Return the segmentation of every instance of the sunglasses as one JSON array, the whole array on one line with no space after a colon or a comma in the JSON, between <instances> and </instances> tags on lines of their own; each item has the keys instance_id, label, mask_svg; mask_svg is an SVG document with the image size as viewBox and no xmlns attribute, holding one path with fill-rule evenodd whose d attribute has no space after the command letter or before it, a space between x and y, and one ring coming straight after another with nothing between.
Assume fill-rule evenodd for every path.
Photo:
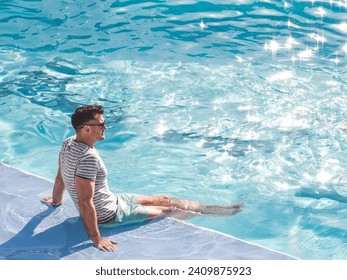
<instances>
[{"instance_id":1,"label":"sunglasses","mask_svg":"<svg viewBox=\"0 0 347 280\"><path fill-rule=\"evenodd\" d=\"M102 128L106 127L106 122L104 121L103 123L95 124L84 124L80 127L83 128L85 126L99 126L97 127Z\"/></svg>"}]
</instances>

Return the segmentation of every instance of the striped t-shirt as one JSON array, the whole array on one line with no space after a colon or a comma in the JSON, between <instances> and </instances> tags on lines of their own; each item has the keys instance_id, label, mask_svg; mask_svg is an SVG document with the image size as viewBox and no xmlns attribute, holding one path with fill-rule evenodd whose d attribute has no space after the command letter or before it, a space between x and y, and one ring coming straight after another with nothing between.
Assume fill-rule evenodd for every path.
<instances>
[{"instance_id":1,"label":"striped t-shirt","mask_svg":"<svg viewBox=\"0 0 347 280\"><path fill-rule=\"evenodd\" d=\"M79 211L78 200L78 194L75 182L75 176L90 180L95 181L95 188L93 200L96 212L98 223L104 223L110 221L115 216L117 208L117 198L109 189L107 179L107 170L101 158L95 148L91 148L86 144L75 142L75 136L65 139L59 156L61 172L64 184L75 205Z\"/></svg>"}]
</instances>

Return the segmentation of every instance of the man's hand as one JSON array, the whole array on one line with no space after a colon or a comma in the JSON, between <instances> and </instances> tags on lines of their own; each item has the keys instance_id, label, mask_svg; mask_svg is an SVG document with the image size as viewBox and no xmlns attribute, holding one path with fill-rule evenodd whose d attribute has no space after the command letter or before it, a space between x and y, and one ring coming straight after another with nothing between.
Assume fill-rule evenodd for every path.
<instances>
[{"instance_id":1,"label":"man's hand","mask_svg":"<svg viewBox=\"0 0 347 280\"><path fill-rule=\"evenodd\" d=\"M56 207L60 206L61 205L61 201L60 203L54 203L53 198L50 196L46 197L41 198L41 202L49 206Z\"/></svg>"},{"instance_id":2,"label":"man's hand","mask_svg":"<svg viewBox=\"0 0 347 280\"><path fill-rule=\"evenodd\" d=\"M90 238L97 248L103 251L107 251L112 252L116 250L116 248L115 244L117 244L118 243L112 240L108 240L104 239L100 236L96 236L98 237Z\"/></svg>"}]
</instances>

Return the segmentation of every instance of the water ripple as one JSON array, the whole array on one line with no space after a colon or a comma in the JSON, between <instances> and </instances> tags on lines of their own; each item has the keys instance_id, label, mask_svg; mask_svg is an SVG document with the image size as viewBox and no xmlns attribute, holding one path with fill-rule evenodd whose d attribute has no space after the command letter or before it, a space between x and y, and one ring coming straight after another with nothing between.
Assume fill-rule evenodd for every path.
<instances>
[{"instance_id":1,"label":"water ripple","mask_svg":"<svg viewBox=\"0 0 347 280\"><path fill-rule=\"evenodd\" d=\"M64 53L77 53L88 55L106 55L114 53L119 57L126 55L132 58L142 57L141 52L151 57L160 57L164 59L174 59L207 58L220 60L224 58L235 59L235 54L242 54L254 60L272 56L271 52L264 51L264 46L276 41L275 55L290 62L292 59L305 60L313 53L316 59L328 64L341 62L346 53L343 48L345 44L344 36L345 32L344 22L346 13L345 8L339 7L338 2L320 1L313 3L306 1L292 1L288 3L281 1L246 1L227 3L212 0L202 3L193 1L185 3L180 2L170 3L163 1L148 1L102 2L86 1L82 3L76 2L57 2L52 5L34 3L37 7L29 7L26 1L17 6L6 2L1 11L5 16L0 21L0 28L10 32L2 32L2 41L0 46L9 46L30 51L42 51L46 52L54 50Z\"/></svg>"}]
</instances>

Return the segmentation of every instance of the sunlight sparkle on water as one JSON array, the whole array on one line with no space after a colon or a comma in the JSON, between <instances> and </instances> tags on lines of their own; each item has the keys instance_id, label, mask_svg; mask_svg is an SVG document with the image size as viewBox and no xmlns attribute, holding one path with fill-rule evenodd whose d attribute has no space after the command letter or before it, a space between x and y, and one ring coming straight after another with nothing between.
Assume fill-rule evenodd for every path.
<instances>
[{"instance_id":1,"label":"sunlight sparkle on water","mask_svg":"<svg viewBox=\"0 0 347 280\"><path fill-rule=\"evenodd\" d=\"M248 114L247 116L247 120L248 122L259 123L261 122L260 118L254 115L252 115Z\"/></svg>"},{"instance_id":2,"label":"sunlight sparkle on water","mask_svg":"<svg viewBox=\"0 0 347 280\"><path fill-rule=\"evenodd\" d=\"M272 40L269 44L265 43L265 50L271 50L272 52L276 52L280 47L280 45L274 40Z\"/></svg>"},{"instance_id":3,"label":"sunlight sparkle on water","mask_svg":"<svg viewBox=\"0 0 347 280\"><path fill-rule=\"evenodd\" d=\"M334 25L334 27L342 32L347 33L347 24L346 22L342 22L342 23Z\"/></svg>"},{"instance_id":4,"label":"sunlight sparkle on water","mask_svg":"<svg viewBox=\"0 0 347 280\"><path fill-rule=\"evenodd\" d=\"M206 140L202 139L197 143L197 146L200 148L202 148L206 142Z\"/></svg>"},{"instance_id":5,"label":"sunlight sparkle on water","mask_svg":"<svg viewBox=\"0 0 347 280\"><path fill-rule=\"evenodd\" d=\"M277 188L277 190L284 190L282 191L290 190L292 187L288 184L284 182L275 182L274 184Z\"/></svg>"},{"instance_id":6,"label":"sunlight sparkle on water","mask_svg":"<svg viewBox=\"0 0 347 280\"><path fill-rule=\"evenodd\" d=\"M338 3L339 6L341 7L345 7L346 9L347 5L347 1L345 0L339 0Z\"/></svg>"},{"instance_id":7,"label":"sunlight sparkle on water","mask_svg":"<svg viewBox=\"0 0 347 280\"><path fill-rule=\"evenodd\" d=\"M201 30L203 30L208 26L201 20L200 24L199 25Z\"/></svg>"},{"instance_id":8,"label":"sunlight sparkle on water","mask_svg":"<svg viewBox=\"0 0 347 280\"><path fill-rule=\"evenodd\" d=\"M321 7L319 7L315 13L316 14L322 17L326 14L326 11Z\"/></svg>"},{"instance_id":9,"label":"sunlight sparkle on water","mask_svg":"<svg viewBox=\"0 0 347 280\"><path fill-rule=\"evenodd\" d=\"M220 133L220 129L218 127L214 127L209 133L208 135L210 136L214 136L219 134Z\"/></svg>"},{"instance_id":10,"label":"sunlight sparkle on water","mask_svg":"<svg viewBox=\"0 0 347 280\"><path fill-rule=\"evenodd\" d=\"M240 62L240 63L244 61L243 58L239 57L241 56L236 56L238 62Z\"/></svg>"},{"instance_id":11,"label":"sunlight sparkle on water","mask_svg":"<svg viewBox=\"0 0 347 280\"><path fill-rule=\"evenodd\" d=\"M293 63L298 59L296 58L294 54L291 59Z\"/></svg>"},{"instance_id":12,"label":"sunlight sparkle on water","mask_svg":"<svg viewBox=\"0 0 347 280\"><path fill-rule=\"evenodd\" d=\"M290 36L287 40L285 46L285 48L290 49L294 46L292 45L296 45L299 44L294 38Z\"/></svg>"},{"instance_id":13,"label":"sunlight sparkle on water","mask_svg":"<svg viewBox=\"0 0 347 280\"><path fill-rule=\"evenodd\" d=\"M229 143L225 145L224 144L223 148L225 151L232 150L235 145L234 143Z\"/></svg>"},{"instance_id":14,"label":"sunlight sparkle on water","mask_svg":"<svg viewBox=\"0 0 347 280\"><path fill-rule=\"evenodd\" d=\"M274 38L269 40L264 43L264 50L272 52L272 55L277 57L277 53L282 50L293 51L288 58L294 64L297 60L304 61L312 60L313 57L320 59L318 56L321 52L319 52L323 45L329 43L329 37L325 37L326 27L319 28L318 25L316 31L309 34L310 41L307 41L305 45L302 45L305 42L299 42L294 38L292 36L292 32L289 33L289 36L284 43L281 39L276 39ZM312 7L313 14L318 18L317 24L326 26L329 25L333 28L342 33L347 33L347 21L345 20L347 13L347 0L332 1L324 1L310 0ZM345 10L340 9L340 13L344 12L345 15L339 23L325 24L322 19L330 16L331 12L328 7L323 5L330 2L331 8L332 10L333 6L345 7ZM337 56L342 54L347 55L347 42L342 48L335 59L327 59L337 65L342 63L341 58ZM292 22L290 13L287 23L288 31L294 28L300 30L303 26L299 26ZM287 9L291 9L291 2L287 1L283 1L284 7ZM313 40L317 45L312 47L311 43ZM238 59L239 62L244 62L242 61ZM296 47L301 46L300 49Z\"/></svg>"},{"instance_id":15,"label":"sunlight sparkle on water","mask_svg":"<svg viewBox=\"0 0 347 280\"><path fill-rule=\"evenodd\" d=\"M254 108L250 105L240 105L242 106L238 106L237 109L237 110L242 111L247 111L252 109Z\"/></svg>"},{"instance_id":16,"label":"sunlight sparkle on water","mask_svg":"<svg viewBox=\"0 0 347 280\"><path fill-rule=\"evenodd\" d=\"M249 152L252 152L256 151L256 147L255 149L252 145L249 145L247 148L248 153Z\"/></svg>"},{"instance_id":17,"label":"sunlight sparkle on water","mask_svg":"<svg viewBox=\"0 0 347 280\"><path fill-rule=\"evenodd\" d=\"M282 72L277 72L277 73L273 75L266 79L270 82L279 81L281 81L293 78L293 72L291 71L280 71Z\"/></svg>"},{"instance_id":18,"label":"sunlight sparkle on water","mask_svg":"<svg viewBox=\"0 0 347 280\"><path fill-rule=\"evenodd\" d=\"M337 65L340 61L337 57L331 61L333 62Z\"/></svg>"},{"instance_id":19,"label":"sunlight sparkle on water","mask_svg":"<svg viewBox=\"0 0 347 280\"><path fill-rule=\"evenodd\" d=\"M322 43L323 45L326 41L326 39L322 36L319 35L315 33L311 33L310 36L310 38L314 39L317 43Z\"/></svg>"},{"instance_id":20,"label":"sunlight sparkle on water","mask_svg":"<svg viewBox=\"0 0 347 280\"><path fill-rule=\"evenodd\" d=\"M347 43L343 46L342 50L343 48L343 50L347 55Z\"/></svg>"},{"instance_id":21,"label":"sunlight sparkle on water","mask_svg":"<svg viewBox=\"0 0 347 280\"><path fill-rule=\"evenodd\" d=\"M159 124L156 130L158 134L162 136L167 130L167 129L164 125L164 121L161 119Z\"/></svg>"},{"instance_id":22,"label":"sunlight sparkle on water","mask_svg":"<svg viewBox=\"0 0 347 280\"><path fill-rule=\"evenodd\" d=\"M269 43L265 43L264 45L264 49L266 50L270 50L272 53L276 53L279 49L286 49L288 50L293 48L293 45L299 45L299 42L296 40L291 36L289 36L284 44L280 44L275 40L270 41ZM319 38L323 41L325 41L322 38L322 37Z\"/></svg>"},{"instance_id":23,"label":"sunlight sparkle on water","mask_svg":"<svg viewBox=\"0 0 347 280\"><path fill-rule=\"evenodd\" d=\"M320 183L325 183L329 181L332 177L332 173L331 175L330 173L325 171L326 170L321 170L317 175L317 177L316 177L318 181L322 182Z\"/></svg>"},{"instance_id":24,"label":"sunlight sparkle on water","mask_svg":"<svg viewBox=\"0 0 347 280\"><path fill-rule=\"evenodd\" d=\"M307 48L305 49L307 50L301 51L298 55L298 57L302 60L304 60L312 57L313 55L313 51L311 49Z\"/></svg>"}]
</instances>

